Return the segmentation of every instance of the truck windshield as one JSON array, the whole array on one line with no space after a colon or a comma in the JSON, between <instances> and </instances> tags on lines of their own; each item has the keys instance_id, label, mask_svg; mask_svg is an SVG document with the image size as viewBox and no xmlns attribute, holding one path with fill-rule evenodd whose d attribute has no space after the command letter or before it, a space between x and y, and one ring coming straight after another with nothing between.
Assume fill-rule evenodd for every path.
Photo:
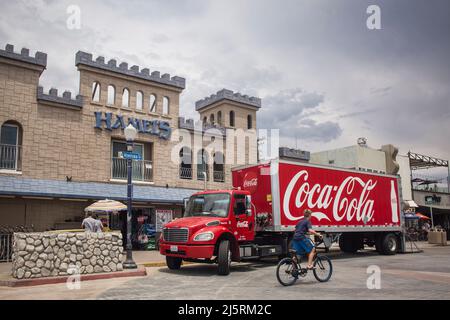
<instances>
[{"instance_id":1,"label":"truck windshield","mask_svg":"<svg viewBox=\"0 0 450 320\"><path fill-rule=\"evenodd\" d=\"M186 209L184 216L186 217L193 216L204 216L223 217L227 217L230 199L230 195L226 193L213 193L211 194L204 194L192 196L189 200L187 204Z\"/></svg>"}]
</instances>

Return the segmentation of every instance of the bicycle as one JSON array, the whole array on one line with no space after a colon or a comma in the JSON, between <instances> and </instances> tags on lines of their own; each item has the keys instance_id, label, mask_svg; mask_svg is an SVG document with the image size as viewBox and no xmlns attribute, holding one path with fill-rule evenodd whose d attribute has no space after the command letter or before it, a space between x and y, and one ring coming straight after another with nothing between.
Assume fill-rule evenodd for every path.
<instances>
[{"instance_id":1,"label":"bicycle","mask_svg":"<svg viewBox=\"0 0 450 320\"><path fill-rule=\"evenodd\" d=\"M288 286L292 285L297 281L299 277L306 277L308 270L307 268L301 268L301 257L307 254L304 252L299 252L299 256L295 249L289 249L290 256L284 258L278 263L277 268L277 280L284 286ZM316 254L313 261L313 267L312 271L317 281L322 282L326 282L330 279L332 274L333 268L331 261L327 256L319 255L316 250ZM323 242L322 240L314 244L315 248Z\"/></svg>"}]
</instances>

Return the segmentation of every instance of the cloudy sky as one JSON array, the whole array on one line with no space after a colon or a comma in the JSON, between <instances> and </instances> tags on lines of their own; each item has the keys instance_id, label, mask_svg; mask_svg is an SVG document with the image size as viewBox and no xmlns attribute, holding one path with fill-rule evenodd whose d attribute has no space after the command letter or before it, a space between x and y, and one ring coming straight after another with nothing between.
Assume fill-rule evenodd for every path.
<instances>
[{"instance_id":1,"label":"cloudy sky","mask_svg":"<svg viewBox=\"0 0 450 320\"><path fill-rule=\"evenodd\" d=\"M26 47L48 53L48 68L40 79L46 90L51 86L78 91L78 77L74 62L75 51L80 50L134 64L187 78L187 87L181 98L181 114L195 117L194 102L223 88L261 97L264 104L258 114L258 127L263 128L281 128L282 145L315 151L353 145L358 137L367 137L369 146L378 148L383 144L391 143L398 146L403 154L410 150L446 159L450 159L450 1L426 0L326 0L271 0L209 1L203 0L129 1L57 1L51 0L11 1L1 0L0 45L12 42L17 48ZM373 3L381 7L381 30L368 30L366 8ZM81 15L81 29L67 29L68 9L69 5L78 5Z\"/></svg>"}]
</instances>

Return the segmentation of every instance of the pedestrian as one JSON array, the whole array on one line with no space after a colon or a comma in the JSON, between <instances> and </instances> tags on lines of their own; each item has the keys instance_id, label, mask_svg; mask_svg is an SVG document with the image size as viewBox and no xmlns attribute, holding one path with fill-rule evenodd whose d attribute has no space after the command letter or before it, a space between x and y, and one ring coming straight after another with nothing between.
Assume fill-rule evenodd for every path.
<instances>
[{"instance_id":1,"label":"pedestrian","mask_svg":"<svg viewBox=\"0 0 450 320\"><path fill-rule=\"evenodd\" d=\"M103 229L104 227L102 222L101 219L99 219L97 214L95 214L95 232L103 232Z\"/></svg>"},{"instance_id":2,"label":"pedestrian","mask_svg":"<svg viewBox=\"0 0 450 320\"><path fill-rule=\"evenodd\" d=\"M86 218L83 220L81 225L84 230L88 232L96 232L97 226L96 228L97 220L92 217L92 213L88 211L86 214Z\"/></svg>"}]
</instances>

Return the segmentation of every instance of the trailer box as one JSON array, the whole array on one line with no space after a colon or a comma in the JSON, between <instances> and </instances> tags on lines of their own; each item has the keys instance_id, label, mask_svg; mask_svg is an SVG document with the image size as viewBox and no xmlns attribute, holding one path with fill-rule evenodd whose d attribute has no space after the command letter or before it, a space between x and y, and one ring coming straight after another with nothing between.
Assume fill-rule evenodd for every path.
<instances>
[{"instance_id":1,"label":"trailer box","mask_svg":"<svg viewBox=\"0 0 450 320\"><path fill-rule=\"evenodd\" d=\"M391 175L381 174L282 160L278 159L256 165L233 168L232 173L233 187L247 190L251 195L251 199L256 215L256 231L293 231L295 226L303 217L303 213L306 208L312 210L311 222L316 230L330 233L383 231L396 232L402 230L402 221L399 177Z\"/></svg>"}]
</instances>

